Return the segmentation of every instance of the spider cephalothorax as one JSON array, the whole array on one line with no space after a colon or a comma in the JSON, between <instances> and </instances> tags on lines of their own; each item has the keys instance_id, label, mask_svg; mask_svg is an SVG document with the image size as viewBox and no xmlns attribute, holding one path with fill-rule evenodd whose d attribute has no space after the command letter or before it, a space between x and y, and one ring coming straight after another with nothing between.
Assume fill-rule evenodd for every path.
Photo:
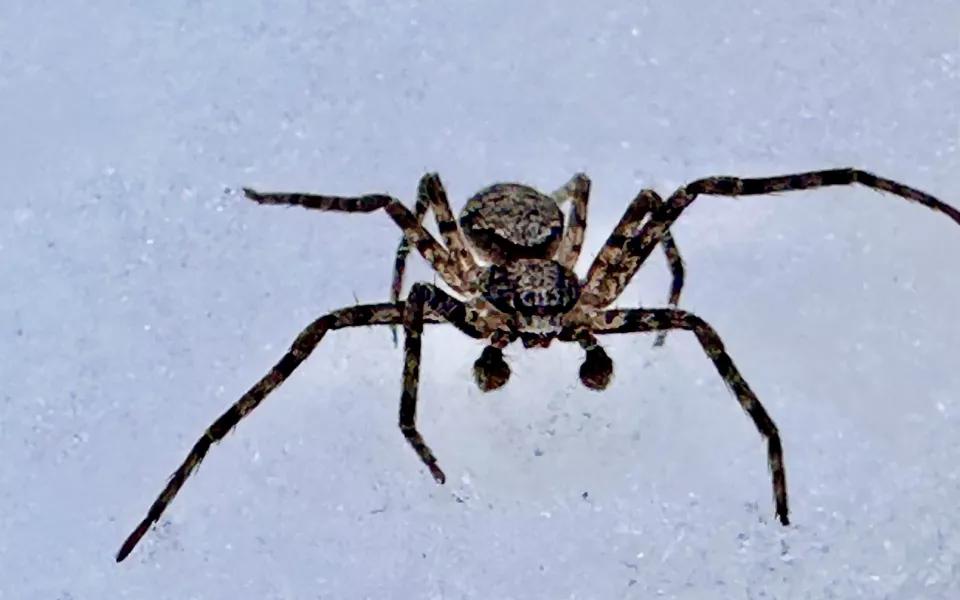
<instances>
[{"instance_id":1,"label":"spider cephalothorax","mask_svg":"<svg viewBox=\"0 0 960 600\"><path fill-rule=\"evenodd\" d=\"M563 316L570 312L576 304L580 296L579 281L573 272L555 260L539 258L521 258L491 265L487 269L480 286L481 296L496 309L507 315L513 315L511 326L522 338L525 334L541 336L547 339L552 335L557 335L563 328Z\"/></svg>"},{"instance_id":2,"label":"spider cephalothorax","mask_svg":"<svg viewBox=\"0 0 960 600\"><path fill-rule=\"evenodd\" d=\"M400 430L439 484L445 481L444 473L415 425L424 323L448 323L471 337L489 340L473 368L478 386L487 391L503 386L511 375L501 350L517 338L527 347L545 347L555 340L580 344L586 355L579 374L584 385L599 390L609 385L614 365L597 341L597 334L656 332L660 344L665 332L676 329L691 331L741 406L767 441L768 465L771 471L775 511L782 525L789 524L786 480L779 430L740 373L715 330L699 316L676 308L683 282L683 265L668 228L699 195L746 196L858 183L877 190L889 192L944 213L960 225L960 211L923 192L864 171L852 169L835 169L763 178L709 177L681 186L665 201L652 190L642 190L634 199L582 279L573 273L584 239L590 181L580 173L549 196L522 184L502 183L484 188L468 201L457 223L438 175L429 173L421 179L414 212L387 194L347 197L289 193L262 193L244 188L246 197L261 204L294 205L325 211L358 212L385 210L404 233L396 258L391 302L343 307L316 319L301 332L281 360L206 430L116 555L122 561L157 520L210 449L293 373L330 330L373 325L404 326L404 361L399 416ZM674 275L669 308L610 308L657 244L663 245ZM458 298L433 284L414 282L404 302L399 300L406 256L414 246ZM425 229L421 221L432 207L443 244ZM565 227L560 208L568 199L573 204Z\"/></svg>"}]
</instances>

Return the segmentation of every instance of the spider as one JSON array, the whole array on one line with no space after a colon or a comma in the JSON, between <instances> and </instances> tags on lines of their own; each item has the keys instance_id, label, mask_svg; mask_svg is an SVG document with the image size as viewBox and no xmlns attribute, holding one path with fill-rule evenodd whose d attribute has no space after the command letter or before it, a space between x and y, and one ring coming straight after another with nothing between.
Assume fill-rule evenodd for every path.
<instances>
[{"instance_id":1,"label":"spider","mask_svg":"<svg viewBox=\"0 0 960 600\"><path fill-rule=\"evenodd\" d=\"M402 326L404 331L404 362L399 413L399 429L439 485L447 478L415 424L424 324L451 324L469 337L489 341L472 369L479 389L487 391L502 387L511 376L502 349L519 338L525 348L546 347L554 340L579 344L586 354L578 375L585 386L598 391L610 385L614 364L597 340L597 335L690 330L767 444L767 462L771 474L775 514L783 526L790 524L782 444L777 427L734 363L715 329L699 316L677 308L610 308L658 243L664 245L674 267L671 303L675 305L684 276L668 229L699 195L750 196L855 184L888 192L946 214L960 225L960 211L917 189L861 170L844 168L758 178L722 176L702 178L680 187L665 200L652 190L640 190L581 280L573 271L583 245L590 181L585 174L575 174L566 185L549 195L521 183L496 183L474 194L456 220L438 174L428 172L420 179L415 213L391 196L379 194L351 197L288 193L263 193L244 187L245 197L261 204L297 206L321 211L366 212L384 210L403 231L391 302L346 306L316 319L299 334L281 360L205 431L115 556L118 563L126 558L161 515L208 452L296 370L331 330L374 325ZM405 301L397 301L407 247L415 247L442 279L462 300L433 284L413 282ZM421 220L432 207L444 245L425 229ZM572 198L572 209L565 227L559 206Z\"/></svg>"}]
</instances>

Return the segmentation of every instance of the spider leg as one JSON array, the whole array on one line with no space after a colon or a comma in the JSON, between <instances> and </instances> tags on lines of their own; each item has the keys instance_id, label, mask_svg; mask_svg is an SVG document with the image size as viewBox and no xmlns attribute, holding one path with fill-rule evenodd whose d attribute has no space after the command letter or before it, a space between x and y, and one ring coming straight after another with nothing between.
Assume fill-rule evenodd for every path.
<instances>
[{"instance_id":1,"label":"spider leg","mask_svg":"<svg viewBox=\"0 0 960 600\"><path fill-rule=\"evenodd\" d=\"M383 303L353 306L336 310L313 321L298 335L288 351L275 366L226 411L210 425L194 445L187 457L172 475L164 488L150 507L146 516L123 543L116 557L117 562L124 560L139 542L153 523L157 522L184 484L205 457L212 445L222 440L240 421L254 410L270 393L288 379L299 365L303 363L321 341L328 331L344 328L402 323L404 308L404 303ZM473 337L480 337L479 332L466 321L461 307L442 305L435 311L432 306L423 319L431 323L452 323L465 333Z\"/></svg>"},{"instance_id":2,"label":"spider leg","mask_svg":"<svg viewBox=\"0 0 960 600\"><path fill-rule=\"evenodd\" d=\"M391 301L398 302L401 293L407 258L410 252L411 246L406 235L402 236L396 252L391 289ZM422 177L414 210L415 217L418 223L422 223L430 206L428 200L421 192L423 188L423 179ZM390 330L395 349L398 344L398 339L396 325L391 323Z\"/></svg>"},{"instance_id":3,"label":"spider leg","mask_svg":"<svg viewBox=\"0 0 960 600\"><path fill-rule=\"evenodd\" d=\"M416 427L416 417L422 348L422 339L425 309L430 309L434 312L443 314L446 320L460 328L474 331L474 337L482 337L484 332L471 322L467 309L467 305L451 296L437 286L417 281L411 287L403 314L404 340L404 363L399 418L399 426L404 436L438 483L444 484L446 477L439 465L435 456Z\"/></svg>"},{"instance_id":4,"label":"spider leg","mask_svg":"<svg viewBox=\"0 0 960 600\"><path fill-rule=\"evenodd\" d=\"M561 207L568 200L572 200L572 206L561 244L557 252L557 260L567 268L573 271L579 258L584 241L587 224L588 203L591 185L590 179L584 173L577 173L563 186L554 191L550 195Z\"/></svg>"},{"instance_id":5,"label":"spider leg","mask_svg":"<svg viewBox=\"0 0 960 600\"><path fill-rule=\"evenodd\" d=\"M668 303L668 308L675 309L678 307L681 294L684 283L685 273L683 260L678 247L670 231L666 230L661 241L661 244L666 255L672 277L671 288ZM657 333L654 343L654 347L660 347L664 345L667 333L665 330Z\"/></svg>"},{"instance_id":6,"label":"spider leg","mask_svg":"<svg viewBox=\"0 0 960 600\"><path fill-rule=\"evenodd\" d=\"M395 223L399 226L408 242L413 244L448 286L461 293L467 293L468 289L454 259L447 251L424 227L415 214L398 200L388 195L374 194L355 197L347 197L292 193L261 193L249 188L243 188L246 197L261 204L301 206L308 209L336 212L361 213L368 213L384 209Z\"/></svg>"},{"instance_id":7,"label":"spider leg","mask_svg":"<svg viewBox=\"0 0 960 600\"><path fill-rule=\"evenodd\" d=\"M450 206L448 197L438 174L434 173L427 173L420 179L414 213L418 223L422 223L429 209L433 209L439 230L451 259L455 260L463 281L468 287L472 278L468 276L477 268L477 263L469 249ZM398 302L400 297L407 258L411 249L408 237L404 236L401 240L397 250L391 287L391 301ZM390 328L395 348L398 342L396 327L391 324Z\"/></svg>"},{"instance_id":8,"label":"spider leg","mask_svg":"<svg viewBox=\"0 0 960 600\"><path fill-rule=\"evenodd\" d=\"M692 331L728 387L735 395L741 407L752 420L760 434L768 441L768 465L772 475L773 493L776 514L782 525L789 525L787 488L781 441L777 427L728 354L719 335L706 321L689 312L673 309L614 309L588 315L582 319L581 326L597 334L652 332L679 329Z\"/></svg>"},{"instance_id":9,"label":"spider leg","mask_svg":"<svg viewBox=\"0 0 960 600\"><path fill-rule=\"evenodd\" d=\"M592 264L585 280L585 299L591 306L600 307L607 306L615 300L621 291L604 288L613 282L604 274L616 270L626 257L626 248L630 240L635 237L645 218L664 204L664 200L654 190L641 190L630 204ZM685 272L683 260L678 247L669 229L665 229L661 241L672 277L668 307L677 309L684 284ZM664 344L667 332L659 331L653 346L658 347Z\"/></svg>"},{"instance_id":10,"label":"spider leg","mask_svg":"<svg viewBox=\"0 0 960 600\"><path fill-rule=\"evenodd\" d=\"M742 178L727 176L708 177L696 180L676 190L632 239L626 242L622 258L612 266L595 260L587 277L587 288L593 290L602 290L603 297L613 299L620 295L640 267L682 212L701 195L711 195L732 197L773 194L780 192L809 190L826 187L859 184L881 192L887 192L942 213L960 225L960 210L922 191L859 169L843 168L757 178Z\"/></svg>"}]
</instances>

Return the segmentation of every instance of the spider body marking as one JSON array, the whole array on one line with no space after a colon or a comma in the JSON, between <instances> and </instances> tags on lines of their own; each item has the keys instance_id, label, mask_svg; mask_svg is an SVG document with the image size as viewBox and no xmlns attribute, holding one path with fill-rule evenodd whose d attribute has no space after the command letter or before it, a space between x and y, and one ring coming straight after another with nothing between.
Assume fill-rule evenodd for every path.
<instances>
[{"instance_id":1,"label":"spider body marking","mask_svg":"<svg viewBox=\"0 0 960 600\"><path fill-rule=\"evenodd\" d=\"M613 373L613 363L598 343L597 335L685 330L694 334L714 368L767 443L767 462L771 475L775 515L783 526L790 523L782 443L779 431L729 355L717 331L699 316L675 307L683 281L683 268L669 228L699 195L745 196L858 184L926 206L960 224L960 211L924 192L858 169L832 169L761 178L707 177L680 187L665 201L652 190L640 190L581 280L574 273L585 232L589 179L580 173L548 197L520 184L499 184L485 188L470 200L457 224L438 175L429 172L421 178L415 212L384 193L353 197L292 193L263 193L244 187L245 197L260 204L297 206L320 211L361 212L385 211L404 233L395 264L393 298L391 302L348 306L319 317L300 332L280 361L207 428L119 550L115 560L123 561L162 514L209 451L305 361L329 331L360 326L404 326L404 357L398 422L401 433L439 484L447 479L416 425L422 337L425 324L450 324L472 338L489 340L473 368L479 388L488 391L502 386L511 375L501 350L519 338L526 347L546 347L553 340L579 344L586 354L580 370L580 382L594 390L606 388ZM674 274L670 308L610 308L656 246L663 245ZM404 260L413 247L462 301L435 285L414 282L405 300L399 300ZM565 228L545 198L559 205L571 198L574 204ZM428 207L434 211L443 245L422 226ZM492 262L481 267L473 252ZM528 222L518 226L517 215L526 215Z\"/></svg>"}]
</instances>

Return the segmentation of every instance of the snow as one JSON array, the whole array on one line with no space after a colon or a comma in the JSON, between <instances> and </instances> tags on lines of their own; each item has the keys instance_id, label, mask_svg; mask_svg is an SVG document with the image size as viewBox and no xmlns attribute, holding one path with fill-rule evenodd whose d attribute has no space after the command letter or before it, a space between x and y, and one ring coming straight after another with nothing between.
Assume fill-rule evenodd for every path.
<instances>
[{"instance_id":1,"label":"snow","mask_svg":"<svg viewBox=\"0 0 960 600\"><path fill-rule=\"evenodd\" d=\"M243 186L350 194L389 192L412 203L417 179L427 170L440 172L456 207L493 180L521 180L551 190L582 169L594 179L584 270L635 192L643 185L667 193L687 180L711 174L758 175L857 165L960 204L960 8L953 0L853 3L832 0L704 3L560 2L282 2L52 3L4 0L0 11L0 381L0 600L204 599L428 599L809 598L948 599L960 593L960 370L958 366L960 229L943 215L865 189L835 189L742 200L702 198L674 229L688 269L683 306L709 320L783 432L793 525L784 530L773 518L763 443L689 333L676 332L656 351L651 336L614 336L604 342L618 369L612 388L598 395L579 386L577 347L507 352L515 375L504 389L486 396L474 388L469 369L483 346L445 327L427 331L419 423L450 479L444 488L433 483L396 427L401 358L386 328L331 333L306 364L212 453L128 560L116 565L113 555L205 427L269 368L308 321L342 305L387 300L397 231L385 215L335 215L255 205L227 191ZM622 298L622 305L665 303L669 279L659 250ZM416 259L407 278L432 278L424 262Z\"/></svg>"}]
</instances>

